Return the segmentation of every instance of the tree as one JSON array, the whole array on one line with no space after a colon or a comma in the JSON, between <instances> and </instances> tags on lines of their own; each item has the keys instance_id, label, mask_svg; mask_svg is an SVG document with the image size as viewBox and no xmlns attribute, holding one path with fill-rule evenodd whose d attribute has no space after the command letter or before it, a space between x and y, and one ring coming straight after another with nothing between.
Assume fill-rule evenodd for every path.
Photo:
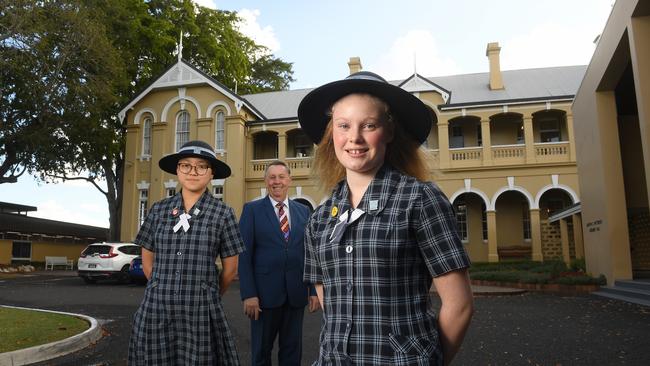
<instances>
[{"instance_id":1,"label":"tree","mask_svg":"<svg viewBox=\"0 0 650 366\"><path fill-rule=\"evenodd\" d=\"M44 181L87 180L103 193L108 202L110 226L109 240L119 239L120 230L125 134L124 122L117 119L116 112L176 60L174 52L180 32L185 33L183 53L184 58L232 89L237 84L240 92L254 92L286 88L292 80L291 64L276 58L237 30L237 13L198 7L190 0L116 0L108 1L86 0L57 0L49 1L2 0L0 10L0 80L2 84L0 139L0 183L13 182L25 171L36 174ZM106 189L102 188L101 181L106 181Z\"/></svg>"}]
</instances>

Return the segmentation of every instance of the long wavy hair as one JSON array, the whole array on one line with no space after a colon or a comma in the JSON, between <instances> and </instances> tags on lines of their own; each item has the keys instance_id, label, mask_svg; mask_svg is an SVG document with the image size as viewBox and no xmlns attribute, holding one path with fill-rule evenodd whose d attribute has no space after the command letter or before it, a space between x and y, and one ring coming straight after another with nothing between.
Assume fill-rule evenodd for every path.
<instances>
[{"instance_id":1,"label":"long wavy hair","mask_svg":"<svg viewBox=\"0 0 650 366\"><path fill-rule=\"evenodd\" d=\"M380 107L381 119L393 136L392 141L387 144L384 161L404 174L412 176L422 181L430 180L427 167L417 141L409 136L390 112L389 105L382 100L370 94L362 94L370 97ZM330 190L345 177L346 171L336 157L333 140L332 111L332 105L328 113L330 118L322 139L317 146L312 170L317 177L320 188L326 192Z\"/></svg>"}]
</instances>

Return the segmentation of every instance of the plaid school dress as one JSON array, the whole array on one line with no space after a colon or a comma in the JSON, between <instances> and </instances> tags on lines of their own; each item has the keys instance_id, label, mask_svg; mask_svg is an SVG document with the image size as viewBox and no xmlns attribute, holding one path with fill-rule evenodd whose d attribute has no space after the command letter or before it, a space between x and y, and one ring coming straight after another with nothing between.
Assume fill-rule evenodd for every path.
<instances>
[{"instance_id":1,"label":"plaid school dress","mask_svg":"<svg viewBox=\"0 0 650 366\"><path fill-rule=\"evenodd\" d=\"M444 194L432 183L421 182L386 165L377 172L356 209L351 209L348 186L344 181L339 184L330 198L313 213L305 232L306 255L304 277L305 283L323 283L324 299L323 325L321 330L319 358L313 365L442 365L442 351L438 335L437 317L429 301L429 290L432 278L470 265L469 259L456 232L456 223L453 209Z\"/></svg>"},{"instance_id":2,"label":"plaid school dress","mask_svg":"<svg viewBox=\"0 0 650 366\"><path fill-rule=\"evenodd\" d=\"M215 264L216 256L227 257L236 255L245 250L232 209L206 192L201 197L190 211L189 228L186 233L182 227L174 233L173 228L179 221L179 216L184 212L181 193L154 204L139 231L135 243L155 253L152 276L146 288L143 300L134 317L129 349L128 365L240 365L233 338L227 323L219 293L219 272Z\"/></svg>"}]
</instances>

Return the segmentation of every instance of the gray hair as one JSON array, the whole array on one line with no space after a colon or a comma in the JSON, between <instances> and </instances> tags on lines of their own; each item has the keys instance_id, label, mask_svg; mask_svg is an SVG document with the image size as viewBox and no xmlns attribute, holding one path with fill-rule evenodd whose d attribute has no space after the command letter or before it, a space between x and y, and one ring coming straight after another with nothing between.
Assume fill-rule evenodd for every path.
<instances>
[{"instance_id":1,"label":"gray hair","mask_svg":"<svg viewBox=\"0 0 650 366\"><path fill-rule=\"evenodd\" d=\"M268 174L270 167L275 166L282 166L286 169L289 176L291 176L291 171L288 165L284 162L280 160L275 160L268 164L264 172L264 177L266 178Z\"/></svg>"}]
</instances>

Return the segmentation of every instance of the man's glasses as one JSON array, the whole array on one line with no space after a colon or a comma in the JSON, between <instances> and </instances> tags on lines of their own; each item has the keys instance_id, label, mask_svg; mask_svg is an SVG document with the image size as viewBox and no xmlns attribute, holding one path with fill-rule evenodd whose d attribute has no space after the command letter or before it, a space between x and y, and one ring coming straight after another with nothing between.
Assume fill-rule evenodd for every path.
<instances>
[{"instance_id":1,"label":"man's glasses","mask_svg":"<svg viewBox=\"0 0 650 366\"><path fill-rule=\"evenodd\" d=\"M209 165L203 164L198 165L194 165L187 163L178 163L177 166L181 173L186 174L190 174L192 170L193 169L194 169L197 175L201 176L205 175L210 167Z\"/></svg>"}]
</instances>

